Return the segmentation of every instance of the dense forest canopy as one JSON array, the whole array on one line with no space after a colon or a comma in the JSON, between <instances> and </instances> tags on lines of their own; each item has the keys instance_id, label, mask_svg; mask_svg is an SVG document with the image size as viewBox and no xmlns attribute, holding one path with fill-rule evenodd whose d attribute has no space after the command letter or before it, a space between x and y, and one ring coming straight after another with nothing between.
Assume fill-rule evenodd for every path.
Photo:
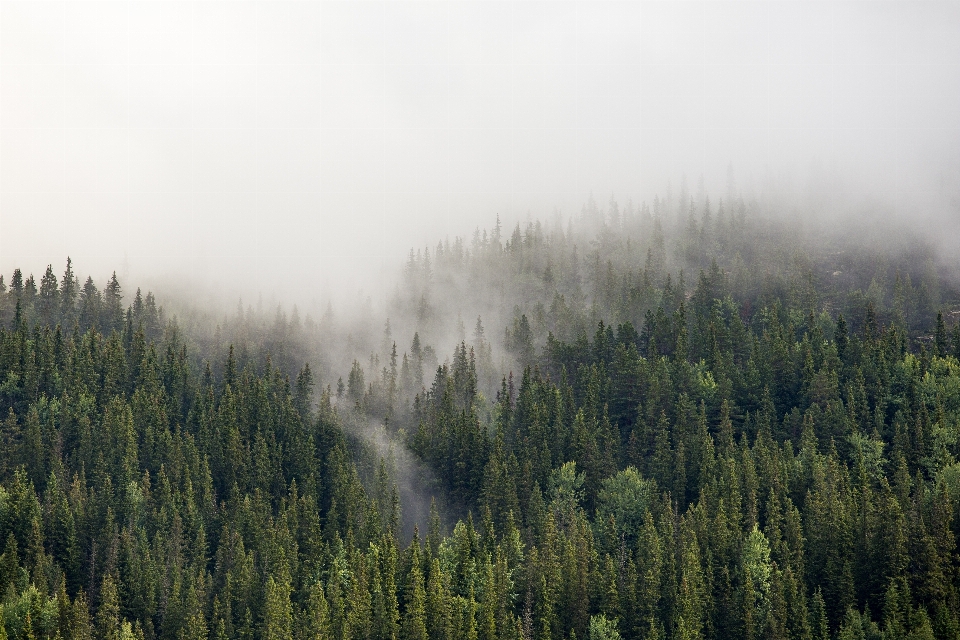
<instances>
[{"instance_id":1,"label":"dense forest canopy","mask_svg":"<svg viewBox=\"0 0 960 640\"><path fill-rule=\"evenodd\" d=\"M166 311L152 293L129 293L114 276L101 288L90 277L81 285L69 259L61 277L50 266L39 281L16 270L0 287L0 638L446 638L508 639L718 638L960 638L960 301L953 266L922 240L874 225L857 234L768 211L734 196L717 202L682 189L679 198L635 206L589 201L575 220L533 220L506 230L501 225L411 252L384 313L364 308L359 319L331 308L320 319L243 307L225 315L195 307Z\"/></svg>"}]
</instances>

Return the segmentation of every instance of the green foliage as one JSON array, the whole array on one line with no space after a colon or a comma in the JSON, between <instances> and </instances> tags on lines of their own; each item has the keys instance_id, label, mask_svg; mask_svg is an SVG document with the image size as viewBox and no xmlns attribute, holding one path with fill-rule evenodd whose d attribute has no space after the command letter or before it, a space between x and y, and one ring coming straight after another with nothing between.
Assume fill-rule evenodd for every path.
<instances>
[{"instance_id":1,"label":"green foliage","mask_svg":"<svg viewBox=\"0 0 960 640\"><path fill-rule=\"evenodd\" d=\"M588 636L589 640L620 640L621 636L617 628L616 622L607 618L602 614L590 617L589 632Z\"/></svg>"},{"instance_id":2,"label":"green foliage","mask_svg":"<svg viewBox=\"0 0 960 640\"><path fill-rule=\"evenodd\" d=\"M631 540L636 536L657 495L656 482L642 478L636 468L631 466L602 481L602 487L598 495L596 517L598 523L607 523L612 521L618 533Z\"/></svg>"},{"instance_id":3,"label":"green foliage","mask_svg":"<svg viewBox=\"0 0 960 640\"><path fill-rule=\"evenodd\" d=\"M89 278L81 288L70 261L60 282L49 267L39 282L16 271L0 304L0 638L484 638L790 638L956 638L960 629L960 329L950 326L955 295L924 259L921 269L900 254L844 253L835 237L806 260L788 226L749 220L742 202L713 213L705 205L676 228L656 212L617 209L615 229L590 209L595 236L532 223L503 242L499 228L467 248L460 240L411 257L396 309L415 329L408 353L399 354L388 323L379 353L349 352L341 364L299 361L306 323L282 315L260 335L242 308L231 331L255 336L236 345L166 324L153 296L136 294L128 307L116 275L100 291ZM445 362L429 342L444 328L436 293L465 282L478 305L511 303L477 324L472 344L462 336ZM436 497L428 523L424 515L427 496ZM423 544L413 525L430 527ZM336 392L320 382L341 379Z\"/></svg>"}]
</instances>

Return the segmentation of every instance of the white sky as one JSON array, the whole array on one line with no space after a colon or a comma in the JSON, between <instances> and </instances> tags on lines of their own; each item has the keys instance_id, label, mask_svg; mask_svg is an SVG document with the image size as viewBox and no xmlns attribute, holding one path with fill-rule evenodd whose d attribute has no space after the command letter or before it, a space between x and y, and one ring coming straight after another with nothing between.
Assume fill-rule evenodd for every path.
<instances>
[{"instance_id":1,"label":"white sky","mask_svg":"<svg viewBox=\"0 0 960 640\"><path fill-rule=\"evenodd\" d=\"M309 300L362 286L376 297L410 247L491 226L497 212L508 224L528 216L573 215L592 191L598 201L648 198L685 172L692 189L702 173L715 199L723 195L730 161L742 183L766 172L800 174L813 162L905 210L931 188L956 189L960 164L960 3L956 2L250 2L18 2L0 0L0 271L8 277L16 265L39 276L49 262L60 275L68 254L82 276L90 273L102 283L113 268L136 281L179 274L212 287L243 277L243 293Z\"/></svg>"}]
</instances>

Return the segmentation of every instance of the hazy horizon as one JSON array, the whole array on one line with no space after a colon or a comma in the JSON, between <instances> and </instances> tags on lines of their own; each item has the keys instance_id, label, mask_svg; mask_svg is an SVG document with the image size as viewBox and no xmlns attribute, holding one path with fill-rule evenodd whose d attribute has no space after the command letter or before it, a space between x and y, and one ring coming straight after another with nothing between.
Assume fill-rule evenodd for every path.
<instances>
[{"instance_id":1,"label":"hazy horizon","mask_svg":"<svg viewBox=\"0 0 960 640\"><path fill-rule=\"evenodd\" d=\"M621 206L679 192L682 176L694 194L701 179L713 202L726 196L730 165L739 190L758 197L773 190L798 196L794 205L838 197L858 216L896 215L957 229L960 164L960 7L957 3L659 2L598 3L18 2L0 1L0 274L18 267L39 277L50 262L59 276L69 254L81 276L91 273L100 285L113 270L130 277L126 289L178 277L215 292L238 274L248 285L236 294L307 305L362 291L378 300L389 294L395 271L409 249L492 226L498 214L507 228L529 217L575 216L590 195L603 207L614 196Z\"/></svg>"}]
</instances>

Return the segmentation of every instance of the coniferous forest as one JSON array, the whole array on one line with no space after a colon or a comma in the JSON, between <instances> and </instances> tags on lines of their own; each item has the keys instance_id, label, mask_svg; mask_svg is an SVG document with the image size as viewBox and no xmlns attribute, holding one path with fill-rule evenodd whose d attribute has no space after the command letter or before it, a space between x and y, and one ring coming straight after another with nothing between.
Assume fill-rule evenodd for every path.
<instances>
[{"instance_id":1,"label":"coniferous forest","mask_svg":"<svg viewBox=\"0 0 960 640\"><path fill-rule=\"evenodd\" d=\"M0 287L0 639L142 638L571 640L737 638L782 640L960 638L960 328L956 269L923 240L870 224L849 233L731 198L718 204L682 193L678 203L656 200L649 206L588 203L574 220L530 221L510 229L492 228L410 252L384 312L365 309L356 323L333 309L319 319L240 308L230 313L174 307L114 275L105 285L49 266L39 281L17 269Z\"/></svg>"}]
</instances>

